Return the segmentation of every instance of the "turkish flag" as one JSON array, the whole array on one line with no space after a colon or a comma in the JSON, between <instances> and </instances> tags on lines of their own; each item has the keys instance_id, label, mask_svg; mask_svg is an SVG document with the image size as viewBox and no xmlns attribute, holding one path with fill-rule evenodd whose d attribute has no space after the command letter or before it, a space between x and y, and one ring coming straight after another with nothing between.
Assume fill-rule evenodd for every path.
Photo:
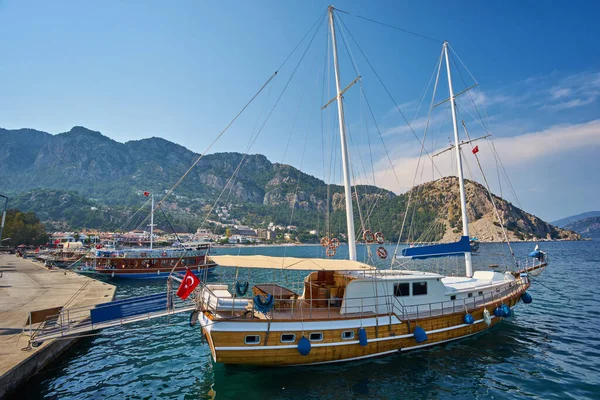
<instances>
[{"instance_id":1,"label":"turkish flag","mask_svg":"<svg viewBox=\"0 0 600 400\"><path fill-rule=\"evenodd\" d=\"M475 154L479 152L479 150L478 146L476 146L472 149L472 153Z\"/></svg>"},{"instance_id":2,"label":"turkish flag","mask_svg":"<svg viewBox=\"0 0 600 400\"><path fill-rule=\"evenodd\" d=\"M200 282L200 279L193 274L190 270L187 270L185 275L176 293L177 296L184 300L188 297Z\"/></svg>"},{"instance_id":3,"label":"turkish flag","mask_svg":"<svg viewBox=\"0 0 600 400\"><path fill-rule=\"evenodd\" d=\"M151 193L146 191L142 194L144 194L144 196L149 196L150 194Z\"/></svg>"}]
</instances>

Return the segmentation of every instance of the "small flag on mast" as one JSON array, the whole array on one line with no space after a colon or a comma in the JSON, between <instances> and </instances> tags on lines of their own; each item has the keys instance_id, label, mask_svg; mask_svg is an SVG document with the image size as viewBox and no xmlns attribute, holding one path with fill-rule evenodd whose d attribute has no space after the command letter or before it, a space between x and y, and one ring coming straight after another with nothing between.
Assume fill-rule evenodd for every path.
<instances>
[{"instance_id":1,"label":"small flag on mast","mask_svg":"<svg viewBox=\"0 0 600 400\"><path fill-rule=\"evenodd\" d=\"M145 195L143 196L147 196L146 197L150 195L150 192L146 191L145 190L143 194Z\"/></svg>"},{"instance_id":2,"label":"small flag on mast","mask_svg":"<svg viewBox=\"0 0 600 400\"><path fill-rule=\"evenodd\" d=\"M472 153L475 154L479 152L479 150L478 146L476 146L472 149Z\"/></svg>"}]
</instances>

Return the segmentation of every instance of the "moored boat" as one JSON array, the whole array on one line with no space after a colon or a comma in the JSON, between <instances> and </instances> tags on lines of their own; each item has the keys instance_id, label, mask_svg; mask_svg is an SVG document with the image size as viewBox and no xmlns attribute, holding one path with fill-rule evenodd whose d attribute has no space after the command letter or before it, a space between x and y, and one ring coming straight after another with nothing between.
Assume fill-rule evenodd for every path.
<instances>
[{"instance_id":1,"label":"moored boat","mask_svg":"<svg viewBox=\"0 0 600 400\"><path fill-rule=\"evenodd\" d=\"M113 278L134 279L167 278L172 271L177 273L189 270L202 274L211 273L217 265L208 258L210 244L200 244L193 247L159 249L130 249L108 250L98 249L88 263L96 273Z\"/></svg>"},{"instance_id":2,"label":"moored boat","mask_svg":"<svg viewBox=\"0 0 600 400\"><path fill-rule=\"evenodd\" d=\"M527 290L531 286L528 274L522 271L522 263L515 262L501 269L495 264L492 270L473 270L461 153L461 147L482 138L461 142L459 138L455 99L452 83L448 43L444 41L437 68L436 88L444 59L448 78L449 98L435 106L449 102L452 114L455 154L460 195L462 234L458 242L438 244L415 244L402 250L402 257L393 256L390 269L375 269L372 257L388 258L387 250L382 246L384 239L367 241L368 249L365 263L357 261L355 236L359 236L354 226L353 198L351 176L342 96L361 76L342 91L340 83L334 17L334 8L330 6L328 11L330 46L334 68L336 95L325 107L337 101L347 229L348 260L254 256L213 256L213 260L223 267L309 272L294 291L277 283L253 285L251 296L246 296L251 283L236 280L231 288L231 282L220 284L201 282L195 292L198 318L215 362L272 366L321 364L355 360L422 348L468 337L488 329L512 314L512 310L521 299L528 304L532 299ZM398 258L408 261L451 257L464 257L465 276L449 276L439 273L410 270ZM328 257L333 257L340 241L327 235L321 241ZM547 260L534 258L530 262L536 269L545 267ZM362 237L369 237L370 228L361 219Z\"/></svg>"}]
</instances>

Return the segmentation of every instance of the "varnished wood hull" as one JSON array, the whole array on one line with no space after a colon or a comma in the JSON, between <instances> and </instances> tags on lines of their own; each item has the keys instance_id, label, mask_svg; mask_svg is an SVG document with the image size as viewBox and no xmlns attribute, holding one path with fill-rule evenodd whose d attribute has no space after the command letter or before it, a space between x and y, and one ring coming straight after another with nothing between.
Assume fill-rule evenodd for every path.
<instances>
[{"instance_id":1,"label":"varnished wood hull","mask_svg":"<svg viewBox=\"0 0 600 400\"><path fill-rule=\"evenodd\" d=\"M343 322L344 326L336 327L333 321L303 322L304 332L300 326L300 321L293 322L271 321L268 335L266 327L267 323L263 322L259 329L255 320L230 322L212 322L210 313L205 313L201 317L204 333L210 346L214 361L226 364L239 364L272 366L317 364L348 361L385 355L400 351L406 351L440 344L467 337L486 330L503 319L493 316L494 307L502 303L514 308L529 285L527 284L517 291L493 304L489 303L475 310L470 311L476 322L472 324L465 324L463 320L465 313L461 312L412 320L400 321L396 316L382 315L375 317L350 319ZM323 332L323 341L311 342L311 351L305 357L298 352L298 341L303 335L308 338L311 332ZM417 344L413 331L417 325L427 332L427 340ZM260 343L253 345L244 344L245 335L261 335ZM358 330L361 326L365 328L367 335L367 345L361 346L358 339ZM281 333L296 334L295 343L280 343ZM488 326L483 319L484 307L492 314L491 322ZM353 331L355 335L353 340L342 340L343 331ZM244 323L248 323L248 330L244 329ZM286 326L292 328L287 331ZM234 329L231 324L236 324Z\"/></svg>"}]
</instances>

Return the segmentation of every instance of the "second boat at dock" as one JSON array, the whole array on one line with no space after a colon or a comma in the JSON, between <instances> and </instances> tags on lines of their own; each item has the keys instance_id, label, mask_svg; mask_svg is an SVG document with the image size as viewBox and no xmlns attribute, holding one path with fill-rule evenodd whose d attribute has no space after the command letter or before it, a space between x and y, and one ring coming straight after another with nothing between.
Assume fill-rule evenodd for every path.
<instances>
[{"instance_id":1,"label":"second boat at dock","mask_svg":"<svg viewBox=\"0 0 600 400\"><path fill-rule=\"evenodd\" d=\"M183 272L190 270L203 274L212 272L217 265L208 259L208 255L210 248L210 244L197 244L197 245L171 249L130 249L108 250L98 249L88 261L94 272L113 278L142 279L157 278L167 278L171 272Z\"/></svg>"}]
</instances>

